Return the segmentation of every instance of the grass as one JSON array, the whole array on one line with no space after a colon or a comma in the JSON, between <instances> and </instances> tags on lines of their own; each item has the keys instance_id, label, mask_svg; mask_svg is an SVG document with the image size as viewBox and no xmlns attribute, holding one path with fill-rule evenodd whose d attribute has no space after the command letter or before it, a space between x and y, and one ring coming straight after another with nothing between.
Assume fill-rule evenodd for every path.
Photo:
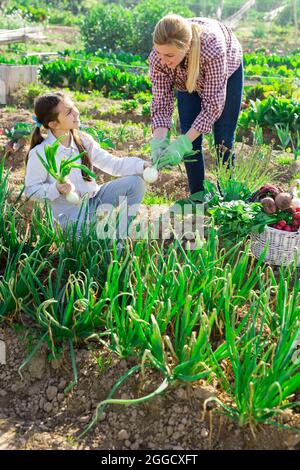
<instances>
[{"instance_id":1,"label":"grass","mask_svg":"<svg viewBox=\"0 0 300 470\"><path fill-rule=\"evenodd\" d=\"M276 163L282 166L287 166L293 163L294 161L294 160L293 156L285 155L281 155L283 156L278 156L276 159Z\"/></svg>"},{"instance_id":2,"label":"grass","mask_svg":"<svg viewBox=\"0 0 300 470\"><path fill-rule=\"evenodd\" d=\"M150 192L146 192L143 199L143 204L148 205L164 205L171 206L175 201L165 196L161 196Z\"/></svg>"},{"instance_id":3,"label":"grass","mask_svg":"<svg viewBox=\"0 0 300 470\"><path fill-rule=\"evenodd\" d=\"M12 105L5 105L5 108L4 108L6 112L10 112L12 113L17 112L17 107Z\"/></svg>"}]
</instances>

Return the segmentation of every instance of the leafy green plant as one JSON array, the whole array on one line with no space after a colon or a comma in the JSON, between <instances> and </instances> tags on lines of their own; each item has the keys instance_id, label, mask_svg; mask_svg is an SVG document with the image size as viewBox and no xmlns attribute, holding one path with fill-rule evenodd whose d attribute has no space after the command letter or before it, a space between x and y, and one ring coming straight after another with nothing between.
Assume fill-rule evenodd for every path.
<instances>
[{"instance_id":1,"label":"leafy green plant","mask_svg":"<svg viewBox=\"0 0 300 470\"><path fill-rule=\"evenodd\" d=\"M241 200L233 200L229 202L220 202L219 205L208 209L209 214L214 217L214 221L219 228L219 235L224 240L228 240L233 243L247 236L251 233L262 232L266 226L276 222L276 218L268 215L262 211L262 207L261 204L256 202L252 203L247 203Z\"/></svg>"},{"instance_id":2,"label":"leafy green plant","mask_svg":"<svg viewBox=\"0 0 300 470\"><path fill-rule=\"evenodd\" d=\"M5 133L8 138L13 142L17 142L20 139L26 138L26 137L30 136L33 130L33 124L25 122L16 122L11 129L5 129Z\"/></svg>"},{"instance_id":3,"label":"leafy green plant","mask_svg":"<svg viewBox=\"0 0 300 470\"><path fill-rule=\"evenodd\" d=\"M97 129L98 128L82 125L81 124L80 129L81 130L91 135L101 146L101 147L105 149L110 148L115 148L115 146L110 138L106 136L106 134L103 130Z\"/></svg>"},{"instance_id":4,"label":"leafy green plant","mask_svg":"<svg viewBox=\"0 0 300 470\"><path fill-rule=\"evenodd\" d=\"M121 109L124 111L129 112L133 112L138 107L138 103L134 100L133 99L131 100L127 100L122 102L121 105Z\"/></svg>"},{"instance_id":5,"label":"leafy green plant","mask_svg":"<svg viewBox=\"0 0 300 470\"><path fill-rule=\"evenodd\" d=\"M142 105L142 115L146 117L150 116L151 114L151 105L150 103L146 103Z\"/></svg>"},{"instance_id":6,"label":"leafy green plant","mask_svg":"<svg viewBox=\"0 0 300 470\"><path fill-rule=\"evenodd\" d=\"M285 150L290 142L291 140L290 132L289 129L289 125L287 124L285 128L280 127L279 125L275 124L276 132L277 130L277 135L280 141L280 148L283 150Z\"/></svg>"},{"instance_id":7,"label":"leafy green plant","mask_svg":"<svg viewBox=\"0 0 300 470\"><path fill-rule=\"evenodd\" d=\"M60 59L55 61L47 63L41 65L39 72L40 77L43 82L48 85L53 86L63 87L67 86L82 91L101 90L104 96L108 96L116 98L132 98L134 94L141 91L143 92L150 91L151 87L149 78L145 75L138 75L125 71L120 70L114 66L109 65L105 66L96 63L87 64L83 64L75 59L71 59L67 61Z\"/></svg>"},{"instance_id":8,"label":"leafy green plant","mask_svg":"<svg viewBox=\"0 0 300 470\"><path fill-rule=\"evenodd\" d=\"M261 126L256 125L253 131L253 141L254 145L263 145L263 131Z\"/></svg>"},{"instance_id":9,"label":"leafy green plant","mask_svg":"<svg viewBox=\"0 0 300 470\"><path fill-rule=\"evenodd\" d=\"M298 130L295 137L296 138L291 138L291 142L294 156L294 160L297 161L300 154L300 133Z\"/></svg>"},{"instance_id":10,"label":"leafy green plant","mask_svg":"<svg viewBox=\"0 0 300 470\"><path fill-rule=\"evenodd\" d=\"M275 125L282 126L289 126L290 131L292 134L296 132L300 124L300 103L295 100L291 100L286 98L279 98L270 96L266 99L261 101L259 100L254 101L250 100L250 105L248 109L241 112L239 122L242 127L247 128L250 124L268 127L275 130Z\"/></svg>"},{"instance_id":11,"label":"leafy green plant","mask_svg":"<svg viewBox=\"0 0 300 470\"><path fill-rule=\"evenodd\" d=\"M280 165L284 166L292 164L293 160L294 160L292 156L293 155L280 155L276 157L276 163L278 163Z\"/></svg>"},{"instance_id":12,"label":"leafy green plant","mask_svg":"<svg viewBox=\"0 0 300 470\"><path fill-rule=\"evenodd\" d=\"M247 200L249 193L254 192L277 175L270 169L272 156L271 149L260 145L255 145L250 148L246 154L243 144L238 151L237 149L234 164L231 163L230 156L228 162L224 164L222 158L218 158L214 149L214 154L217 164L213 170L213 173L218 181L218 185L225 201L229 201L235 199Z\"/></svg>"}]
</instances>

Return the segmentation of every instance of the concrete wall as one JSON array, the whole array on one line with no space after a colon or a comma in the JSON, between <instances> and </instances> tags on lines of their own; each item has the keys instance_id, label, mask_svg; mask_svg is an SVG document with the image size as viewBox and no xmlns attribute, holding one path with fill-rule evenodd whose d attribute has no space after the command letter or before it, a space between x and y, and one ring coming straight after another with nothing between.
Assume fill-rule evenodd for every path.
<instances>
[{"instance_id":1,"label":"concrete wall","mask_svg":"<svg viewBox=\"0 0 300 470\"><path fill-rule=\"evenodd\" d=\"M37 82L37 74L38 66L32 65L18 65L0 64L0 104L10 104L10 96L11 92L17 89L20 83L26 85L32 82Z\"/></svg>"}]
</instances>

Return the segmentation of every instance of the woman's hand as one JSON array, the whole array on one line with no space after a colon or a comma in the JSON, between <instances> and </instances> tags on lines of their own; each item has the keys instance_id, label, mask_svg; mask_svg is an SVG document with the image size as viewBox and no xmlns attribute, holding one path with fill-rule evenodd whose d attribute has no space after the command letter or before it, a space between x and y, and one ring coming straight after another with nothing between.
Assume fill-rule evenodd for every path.
<instances>
[{"instance_id":1,"label":"woman's hand","mask_svg":"<svg viewBox=\"0 0 300 470\"><path fill-rule=\"evenodd\" d=\"M164 137L166 138L160 139L153 138L150 140L151 156L151 161L152 165L155 165L159 159L161 154L164 152L170 143L170 140L169 136Z\"/></svg>"},{"instance_id":2,"label":"woman's hand","mask_svg":"<svg viewBox=\"0 0 300 470\"><path fill-rule=\"evenodd\" d=\"M157 166L158 171L159 170L167 166L171 166L179 164L181 162L185 155L189 154L192 151L193 147L191 140L185 135L181 135L181 136L171 143L162 154L159 159Z\"/></svg>"}]
</instances>

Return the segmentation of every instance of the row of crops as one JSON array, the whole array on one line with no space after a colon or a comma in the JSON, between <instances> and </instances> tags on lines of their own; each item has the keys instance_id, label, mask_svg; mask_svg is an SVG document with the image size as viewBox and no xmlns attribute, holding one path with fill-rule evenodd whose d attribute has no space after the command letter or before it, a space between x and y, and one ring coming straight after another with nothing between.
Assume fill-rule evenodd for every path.
<instances>
[{"instance_id":1,"label":"row of crops","mask_svg":"<svg viewBox=\"0 0 300 470\"><path fill-rule=\"evenodd\" d=\"M24 200L21 192L13 201L9 201L10 187L9 172L5 171L2 160L0 173L0 321L5 322L18 321L20 314L23 322L28 320L37 338L34 349L20 368L20 373L41 345L47 343L53 358L67 347L71 353L74 380L69 389L77 383L76 348L91 337L120 358L135 357L138 363L117 381L106 402L101 403L91 427L109 403L140 403L162 392L171 384L186 382L193 383L200 379L217 384L218 395L206 401L205 406L213 400L217 409L243 426L249 425L254 429L258 422L283 426L279 418L283 411L296 406L295 393L300 387L300 375L297 349L299 341L300 281L296 274L296 265L280 269L279 274L264 265L263 256L257 261L252 255L246 233L223 247L225 241L213 216L206 220L206 238L200 242L197 250L184 249L176 238L167 242L139 240L126 243L121 254L105 240L99 239L94 225L88 230L84 226L82 236L77 238L75 225L63 233L60 229L55 229L51 213L47 207L35 206L29 224L24 217ZM234 178L239 178L239 184L223 169L219 175L223 193L227 189L229 200L256 190L269 178L265 157L257 151L256 158L247 158L237 168ZM114 393L131 374L139 372L143 373L144 368L153 368L161 374L161 386L148 396L129 401L123 400L114 401Z\"/></svg>"},{"instance_id":2,"label":"row of crops","mask_svg":"<svg viewBox=\"0 0 300 470\"><path fill-rule=\"evenodd\" d=\"M245 74L245 88L243 110L241 114L239 123L241 128L246 132L258 126L271 130L276 137L275 125L288 130L292 138L292 148L297 148L299 138L300 118L299 84L300 78L300 53L296 51L286 56L281 56L273 54L267 55L262 52L244 54ZM74 90L86 91L99 90L105 96L118 99L135 99L136 93L148 94L151 100L151 84L148 74L148 64L140 56L127 53L111 53L99 50L94 55L81 51L73 51L65 50L54 61L46 61L35 56L22 57L16 60L11 59L6 61L4 57L0 57L0 62L31 64L40 65L39 72L41 81L51 87L68 87ZM150 112L149 105L145 111Z\"/></svg>"},{"instance_id":3,"label":"row of crops","mask_svg":"<svg viewBox=\"0 0 300 470\"><path fill-rule=\"evenodd\" d=\"M300 77L300 54L297 50L292 53L281 56L276 54L267 54L263 52L244 53L244 65L247 76L257 75L267 77L273 74L285 77L293 76ZM76 51L66 49L58 54L62 60L66 58L81 61L86 61L90 63L100 63L104 65L109 65L112 63L122 69L129 67L133 68L138 67L147 70L147 61L143 60L140 55L123 52L111 52L99 50L93 53L89 53L84 51ZM25 56L13 58L8 58L4 55L0 55L0 59L1 63L20 64L37 64L42 63L46 59L36 56Z\"/></svg>"}]
</instances>

